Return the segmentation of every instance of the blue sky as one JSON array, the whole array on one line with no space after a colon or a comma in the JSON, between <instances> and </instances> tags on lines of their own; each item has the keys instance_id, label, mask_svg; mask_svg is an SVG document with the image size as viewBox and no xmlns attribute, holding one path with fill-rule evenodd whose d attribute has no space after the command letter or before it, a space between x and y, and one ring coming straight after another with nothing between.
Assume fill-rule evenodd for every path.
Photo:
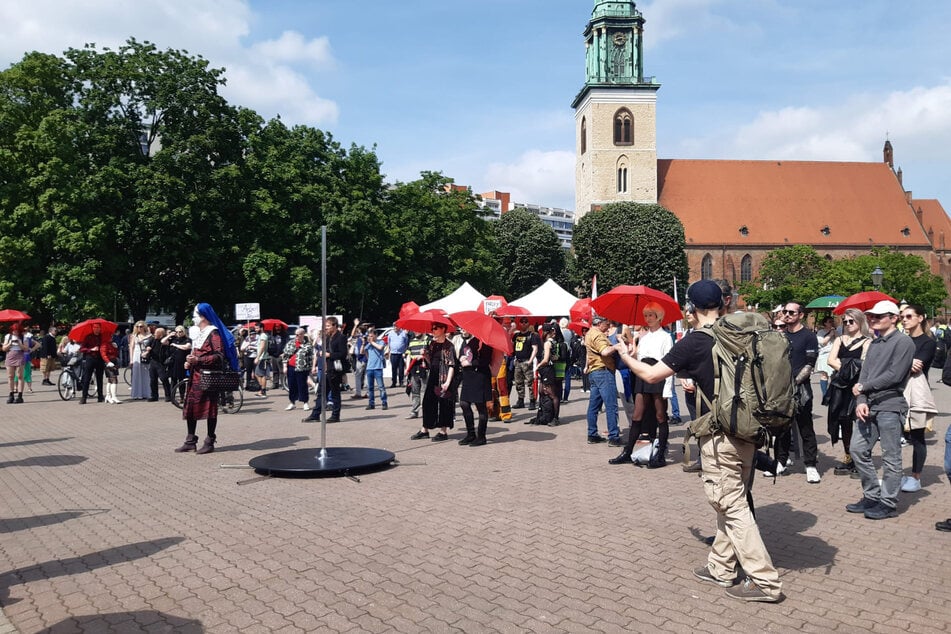
<instances>
[{"instance_id":1,"label":"blue sky","mask_svg":"<svg viewBox=\"0 0 951 634\"><path fill-rule=\"evenodd\" d=\"M196 53L227 69L226 97L270 117L279 114L288 123L303 123L327 130L341 143L375 146L389 180L413 180L421 170L438 170L479 192L494 189L511 192L516 201L573 209L574 123L570 102L584 81L584 46L581 36L593 6L593 0L152 0L0 0L0 23L6 24L0 55L4 68L32 49L57 53L86 42L115 46L129 36ZM645 73L658 78L658 155L662 158L702 158L879 161L886 133L894 145L896 164L903 168L905 186L920 198L937 198L951 210L951 50L946 31L951 22L951 3L916 0L889 2L882 0L656 0L636 3L645 17Z\"/></svg>"}]
</instances>

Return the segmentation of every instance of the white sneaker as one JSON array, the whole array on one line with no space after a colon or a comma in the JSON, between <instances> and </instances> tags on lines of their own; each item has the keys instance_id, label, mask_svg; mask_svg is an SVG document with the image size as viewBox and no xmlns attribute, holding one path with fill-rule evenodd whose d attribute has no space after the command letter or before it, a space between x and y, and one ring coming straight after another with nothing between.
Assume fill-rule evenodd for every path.
<instances>
[{"instance_id":1,"label":"white sneaker","mask_svg":"<svg viewBox=\"0 0 951 634\"><path fill-rule=\"evenodd\" d=\"M906 492L917 492L921 490L920 480L911 476L905 476L902 478L901 491Z\"/></svg>"},{"instance_id":2,"label":"white sneaker","mask_svg":"<svg viewBox=\"0 0 951 634\"><path fill-rule=\"evenodd\" d=\"M811 466L807 466L805 472L806 470L806 478L808 483L820 483L821 479L820 475L816 467Z\"/></svg>"},{"instance_id":3,"label":"white sneaker","mask_svg":"<svg viewBox=\"0 0 951 634\"><path fill-rule=\"evenodd\" d=\"M311 409L309 405L310 404L304 403L303 407L301 408L305 411L309 411Z\"/></svg>"},{"instance_id":4,"label":"white sneaker","mask_svg":"<svg viewBox=\"0 0 951 634\"><path fill-rule=\"evenodd\" d=\"M784 473L788 469L782 464L778 462L775 475L780 475ZM772 472L764 472L764 476L769 477L773 477L774 475Z\"/></svg>"},{"instance_id":5,"label":"white sneaker","mask_svg":"<svg viewBox=\"0 0 951 634\"><path fill-rule=\"evenodd\" d=\"M295 405L294 403L290 403L286 408L285 406L285 411L295 410Z\"/></svg>"},{"instance_id":6,"label":"white sneaker","mask_svg":"<svg viewBox=\"0 0 951 634\"><path fill-rule=\"evenodd\" d=\"M786 468L787 467L791 467L794 463L794 460L792 456L788 457L785 463Z\"/></svg>"}]
</instances>

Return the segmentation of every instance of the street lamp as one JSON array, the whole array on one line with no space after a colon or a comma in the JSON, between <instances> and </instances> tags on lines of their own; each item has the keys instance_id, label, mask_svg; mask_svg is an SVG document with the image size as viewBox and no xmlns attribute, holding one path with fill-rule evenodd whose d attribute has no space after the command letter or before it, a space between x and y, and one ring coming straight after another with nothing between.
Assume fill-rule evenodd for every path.
<instances>
[{"instance_id":1,"label":"street lamp","mask_svg":"<svg viewBox=\"0 0 951 634\"><path fill-rule=\"evenodd\" d=\"M882 270L879 266L875 266L877 267L871 272L871 279L875 290L879 290L882 284L884 274Z\"/></svg>"}]
</instances>

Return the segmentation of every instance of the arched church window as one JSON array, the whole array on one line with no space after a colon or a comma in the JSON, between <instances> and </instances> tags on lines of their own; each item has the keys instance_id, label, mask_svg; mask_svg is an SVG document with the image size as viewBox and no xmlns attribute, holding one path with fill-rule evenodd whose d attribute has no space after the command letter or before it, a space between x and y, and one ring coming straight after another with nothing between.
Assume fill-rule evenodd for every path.
<instances>
[{"instance_id":1,"label":"arched church window","mask_svg":"<svg viewBox=\"0 0 951 634\"><path fill-rule=\"evenodd\" d=\"M746 253L741 260L740 273L740 282L748 282L752 281L752 259L750 255Z\"/></svg>"},{"instance_id":2,"label":"arched church window","mask_svg":"<svg viewBox=\"0 0 951 634\"><path fill-rule=\"evenodd\" d=\"M625 108L618 111L615 115L614 122L614 145L631 145L633 142L633 118L631 112Z\"/></svg>"},{"instance_id":3,"label":"arched church window","mask_svg":"<svg viewBox=\"0 0 951 634\"><path fill-rule=\"evenodd\" d=\"M713 258L709 253L704 255L702 259L701 266L701 278L705 280L713 278Z\"/></svg>"},{"instance_id":4,"label":"arched church window","mask_svg":"<svg viewBox=\"0 0 951 634\"><path fill-rule=\"evenodd\" d=\"M580 152L582 155L586 153L586 139L587 135L586 122L586 118L582 117L581 123L580 136Z\"/></svg>"},{"instance_id":5,"label":"arched church window","mask_svg":"<svg viewBox=\"0 0 951 634\"><path fill-rule=\"evenodd\" d=\"M622 166L617 169L617 193L627 193L628 187L627 176L628 178L628 170L626 166Z\"/></svg>"}]
</instances>

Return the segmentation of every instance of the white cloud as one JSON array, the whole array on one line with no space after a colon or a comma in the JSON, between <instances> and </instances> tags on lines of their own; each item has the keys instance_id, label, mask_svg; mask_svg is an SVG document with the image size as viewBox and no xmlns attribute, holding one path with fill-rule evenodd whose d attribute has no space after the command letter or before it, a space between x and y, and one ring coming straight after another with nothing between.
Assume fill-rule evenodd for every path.
<instances>
[{"instance_id":1,"label":"white cloud","mask_svg":"<svg viewBox=\"0 0 951 634\"><path fill-rule=\"evenodd\" d=\"M530 150L525 152L512 163L491 163L486 169L483 182L490 183L492 189L511 192L513 202L531 203L574 210L574 187L575 153L567 151L550 151Z\"/></svg>"},{"instance_id":2,"label":"white cloud","mask_svg":"<svg viewBox=\"0 0 951 634\"><path fill-rule=\"evenodd\" d=\"M0 39L0 62L3 66L19 61L25 52L35 50L58 54L71 47L79 48L88 42L115 49L130 37L152 42L159 48L183 49L208 59L213 67L225 67L227 84L221 91L232 103L252 108L267 118L280 114L290 124L324 125L337 122L338 104L317 94L306 76L291 66L298 62L306 62L308 70L333 68L333 57L329 40L325 37L306 39L296 31L285 31L278 39L246 43L255 16L246 0L85 0L37 0L29 2L3 1L0 5L0 23L4 24L4 37Z\"/></svg>"}]
</instances>

